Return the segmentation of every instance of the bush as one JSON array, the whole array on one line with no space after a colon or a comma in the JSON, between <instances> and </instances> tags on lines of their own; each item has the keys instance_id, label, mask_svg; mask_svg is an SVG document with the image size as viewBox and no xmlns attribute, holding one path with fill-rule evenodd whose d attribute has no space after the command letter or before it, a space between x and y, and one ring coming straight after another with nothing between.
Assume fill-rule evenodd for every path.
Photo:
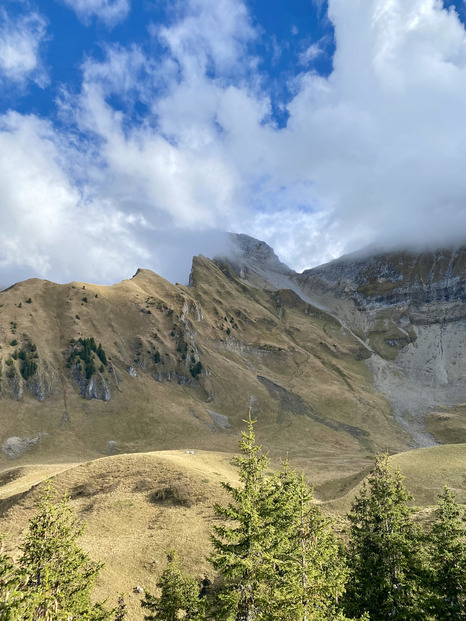
<instances>
[{"instance_id":1,"label":"bush","mask_svg":"<svg viewBox=\"0 0 466 621\"><path fill-rule=\"evenodd\" d=\"M190 369L190 372L193 378L195 379L199 376L203 369L202 364L199 360L197 363L193 365Z\"/></svg>"},{"instance_id":2,"label":"bush","mask_svg":"<svg viewBox=\"0 0 466 621\"><path fill-rule=\"evenodd\" d=\"M149 496L150 501L155 504L162 503L171 504L177 506L191 507L194 503L192 496L188 487L184 482L172 482L154 490Z\"/></svg>"}]
</instances>

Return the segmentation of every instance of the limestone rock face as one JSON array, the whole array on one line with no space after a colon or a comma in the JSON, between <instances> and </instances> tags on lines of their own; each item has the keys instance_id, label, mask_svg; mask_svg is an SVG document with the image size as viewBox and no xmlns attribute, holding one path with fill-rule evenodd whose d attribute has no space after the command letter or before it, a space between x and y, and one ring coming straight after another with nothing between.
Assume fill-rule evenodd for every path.
<instances>
[{"instance_id":1,"label":"limestone rock face","mask_svg":"<svg viewBox=\"0 0 466 621\"><path fill-rule=\"evenodd\" d=\"M266 289L295 288L289 277L296 273L282 262L279 259L271 247L264 242L244 234L230 234L231 247L226 257L217 257L216 262L224 273L228 274L228 269L232 268L236 275L254 286Z\"/></svg>"},{"instance_id":2,"label":"limestone rock face","mask_svg":"<svg viewBox=\"0 0 466 621\"><path fill-rule=\"evenodd\" d=\"M345 257L293 277L304 295L315 300L361 336L372 352L368 365L373 374L376 386L389 398L400 421L412 434L417 444L430 444L432 439L422 434L422 421L424 414L435 405L453 406L466 400L466 290L466 245L460 247L429 252L411 252L381 253L365 256L358 254Z\"/></svg>"},{"instance_id":3,"label":"limestone rock face","mask_svg":"<svg viewBox=\"0 0 466 621\"><path fill-rule=\"evenodd\" d=\"M110 401L111 397L110 389L105 379L100 374L92 375L90 379L86 379L78 370L73 373L73 378L79 386L81 392L81 396L85 399L89 400L94 399L98 399L106 402Z\"/></svg>"}]
</instances>

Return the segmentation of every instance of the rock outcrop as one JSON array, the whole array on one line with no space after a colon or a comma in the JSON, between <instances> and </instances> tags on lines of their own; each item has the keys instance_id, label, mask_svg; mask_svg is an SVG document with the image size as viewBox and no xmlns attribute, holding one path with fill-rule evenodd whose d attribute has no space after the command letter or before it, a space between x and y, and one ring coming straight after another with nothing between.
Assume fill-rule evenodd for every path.
<instances>
[{"instance_id":1,"label":"rock outcrop","mask_svg":"<svg viewBox=\"0 0 466 621\"><path fill-rule=\"evenodd\" d=\"M439 250L434 252L406 252L350 255L292 277L305 296L311 298L337 316L361 337L374 354L367 361L378 389L390 399L396 416L413 437L416 445L430 445L435 441L423 432L423 418L431 408L441 405L452 406L466 401L466 360L464 353L466 346L466 245L456 248Z\"/></svg>"}]
</instances>

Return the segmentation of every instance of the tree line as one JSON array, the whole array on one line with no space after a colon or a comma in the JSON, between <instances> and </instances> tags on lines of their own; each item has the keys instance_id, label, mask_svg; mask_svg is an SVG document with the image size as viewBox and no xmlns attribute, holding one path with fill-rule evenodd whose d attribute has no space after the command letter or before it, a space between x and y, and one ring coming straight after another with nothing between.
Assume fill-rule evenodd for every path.
<instances>
[{"instance_id":1,"label":"tree line","mask_svg":"<svg viewBox=\"0 0 466 621\"><path fill-rule=\"evenodd\" d=\"M158 594L145 593L142 603L146 621L209 621L387 621L466 621L466 526L464 512L449 489L444 487L432 522L423 528L413 520L408 503L411 499L400 472L390 471L387 454L378 456L373 469L355 500L348 516L349 525L346 543L334 536L331 520L323 515L307 482L287 463L271 477L266 475L268 459L255 440L254 421L249 417L247 431L242 433L239 455L235 458L241 484L222 483L230 498L228 504L214 506L219 521L212 531L212 551L208 559L216 573L213 582L183 575L175 549L167 551L167 567L158 580ZM121 621L127 617L122 597L116 608L109 610L101 603L91 603L90 595L101 564L92 562L76 543L83 529L72 514L66 497L57 502L49 485L41 498L37 515L32 520L19 558L15 563L4 554L0 554L0 619L29 621L56 620Z\"/></svg>"}]
</instances>

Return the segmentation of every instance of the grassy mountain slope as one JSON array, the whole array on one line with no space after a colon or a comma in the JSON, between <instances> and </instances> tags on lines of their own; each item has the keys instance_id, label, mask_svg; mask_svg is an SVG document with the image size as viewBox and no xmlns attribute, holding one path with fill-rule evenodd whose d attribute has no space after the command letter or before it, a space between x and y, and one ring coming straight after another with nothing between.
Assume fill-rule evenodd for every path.
<instances>
[{"instance_id":1,"label":"grassy mountain slope","mask_svg":"<svg viewBox=\"0 0 466 621\"><path fill-rule=\"evenodd\" d=\"M368 352L330 316L304 302L290 290L266 291L247 286L225 263L222 270L210 260L200 256L193 262L192 287L176 286L147 270L141 270L131 279L110 287L78 283L63 285L37 280L23 281L0 294L0 368L1 372L0 417L0 468L8 467L15 456L20 464L87 460L113 452L136 452L184 447L228 451L235 450L237 435L249 406L258 420L258 431L276 460L288 453L303 468L318 465L323 481L341 468L357 473L381 447L396 452L408 448L408 439L394 421L387 403L375 390L363 359ZM104 349L106 366L93 350L87 362L81 358L83 348L78 339L92 339ZM22 376L27 360L38 365L27 379ZM89 359L94 366L90 378L85 375Z\"/></svg>"}]
</instances>

